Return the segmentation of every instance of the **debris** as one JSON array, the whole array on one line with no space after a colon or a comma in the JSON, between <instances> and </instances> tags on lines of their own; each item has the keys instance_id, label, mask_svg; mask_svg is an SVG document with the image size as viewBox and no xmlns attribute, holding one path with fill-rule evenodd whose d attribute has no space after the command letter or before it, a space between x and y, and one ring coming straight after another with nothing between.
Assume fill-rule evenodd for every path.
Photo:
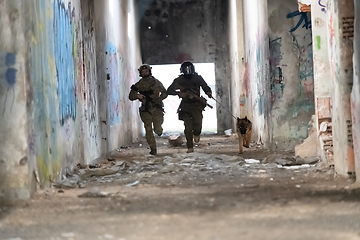
<instances>
[{"instance_id":1,"label":"debris","mask_svg":"<svg viewBox=\"0 0 360 240\"><path fill-rule=\"evenodd\" d=\"M306 168L310 168L312 166L309 164L305 164L301 165L287 166L284 166L278 165L278 168L283 168L291 170L294 170Z\"/></svg>"},{"instance_id":2,"label":"debris","mask_svg":"<svg viewBox=\"0 0 360 240\"><path fill-rule=\"evenodd\" d=\"M295 158L287 156L280 154L273 154L269 156L268 156L262 160L263 165L264 164L271 163L277 163L281 165L285 165L290 164L293 162L296 162Z\"/></svg>"},{"instance_id":3,"label":"debris","mask_svg":"<svg viewBox=\"0 0 360 240\"><path fill-rule=\"evenodd\" d=\"M308 164L313 164L318 162L320 160L316 157L311 157L301 158L300 156L294 157L290 157L285 155L277 154L273 154L263 159L262 162L264 164L271 163L275 163L282 166L290 166Z\"/></svg>"},{"instance_id":4,"label":"debris","mask_svg":"<svg viewBox=\"0 0 360 240\"><path fill-rule=\"evenodd\" d=\"M175 134L177 135L170 135L168 139L170 146L181 146L183 143L183 139L181 135L179 134Z\"/></svg>"},{"instance_id":5,"label":"debris","mask_svg":"<svg viewBox=\"0 0 360 240\"><path fill-rule=\"evenodd\" d=\"M318 162L319 162L320 159L317 157L308 157L304 158L298 157L296 159L296 163L300 165L307 164L314 164Z\"/></svg>"},{"instance_id":6,"label":"debris","mask_svg":"<svg viewBox=\"0 0 360 240\"><path fill-rule=\"evenodd\" d=\"M134 182L126 185L127 186L136 186L141 182L138 180Z\"/></svg>"},{"instance_id":7,"label":"debris","mask_svg":"<svg viewBox=\"0 0 360 240\"><path fill-rule=\"evenodd\" d=\"M280 158L279 158L275 160L275 164L276 163L280 165L285 166L294 165L292 164L296 163L295 159L294 161L286 159Z\"/></svg>"},{"instance_id":8,"label":"debris","mask_svg":"<svg viewBox=\"0 0 360 240\"><path fill-rule=\"evenodd\" d=\"M196 160L192 158L186 158L182 160L179 162L183 164L186 163L194 163Z\"/></svg>"},{"instance_id":9,"label":"debris","mask_svg":"<svg viewBox=\"0 0 360 240\"><path fill-rule=\"evenodd\" d=\"M105 194L101 192L100 192L99 188L95 187L91 188L90 191L79 195L78 196L78 197L91 198L106 197L106 194Z\"/></svg>"},{"instance_id":10,"label":"debris","mask_svg":"<svg viewBox=\"0 0 360 240\"><path fill-rule=\"evenodd\" d=\"M260 161L255 159L245 159L245 162L249 164L256 164L260 163Z\"/></svg>"},{"instance_id":11,"label":"debris","mask_svg":"<svg viewBox=\"0 0 360 240\"><path fill-rule=\"evenodd\" d=\"M303 143L299 145L295 146L295 155L303 158L310 157L316 157L317 155L317 151L316 144L317 146L318 137L315 131L311 133L307 139L305 139Z\"/></svg>"},{"instance_id":12,"label":"debris","mask_svg":"<svg viewBox=\"0 0 360 240\"><path fill-rule=\"evenodd\" d=\"M86 179L90 177L96 176L100 176L111 175L117 173L120 169L121 167L116 165L109 168L103 168L91 169L81 170L82 174L80 175L81 179Z\"/></svg>"},{"instance_id":13,"label":"debris","mask_svg":"<svg viewBox=\"0 0 360 240\"><path fill-rule=\"evenodd\" d=\"M319 136L323 133L327 131L328 126L331 126L331 122L327 122L325 121L321 123L319 128L319 132L318 136Z\"/></svg>"},{"instance_id":14,"label":"debris","mask_svg":"<svg viewBox=\"0 0 360 240\"><path fill-rule=\"evenodd\" d=\"M70 188L76 188L80 180L80 177L77 175L75 174L68 178L64 177L64 179L60 180L54 184L54 187L59 188L69 189Z\"/></svg>"},{"instance_id":15,"label":"debris","mask_svg":"<svg viewBox=\"0 0 360 240\"><path fill-rule=\"evenodd\" d=\"M168 165L163 168L157 171L160 173L166 173L180 171L184 170L182 168L182 167L177 164L170 164Z\"/></svg>"},{"instance_id":16,"label":"debris","mask_svg":"<svg viewBox=\"0 0 360 240\"><path fill-rule=\"evenodd\" d=\"M102 166L99 164L90 164L89 163L88 168L92 169L99 168Z\"/></svg>"},{"instance_id":17,"label":"debris","mask_svg":"<svg viewBox=\"0 0 360 240\"><path fill-rule=\"evenodd\" d=\"M231 136L232 134L232 129L228 129L224 131L225 136Z\"/></svg>"}]
</instances>

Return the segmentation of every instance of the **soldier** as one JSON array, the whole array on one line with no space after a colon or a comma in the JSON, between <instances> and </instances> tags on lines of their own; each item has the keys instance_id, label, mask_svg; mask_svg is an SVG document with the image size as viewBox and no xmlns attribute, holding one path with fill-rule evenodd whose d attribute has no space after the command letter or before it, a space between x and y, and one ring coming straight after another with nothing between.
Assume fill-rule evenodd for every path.
<instances>
[{"instance_id":1,"label":"soldier","mask_svg":"<svg viewBox=\"0 0 360 240\"><path fill-rule=\"evenodd\" d=\"M151 69L150 65L142 65L138 70L141 78L138 82L131 86L131 90L129 94L129 99L132 101L137 100L141 101L141 106L139 109L140 116L144 126L146 134L145 134L147 142L150 146L150 154L155 155L157 154L157 150L156 143L153 131L159 136L161 136L163 131L162 124L163 124L164 116L163 101L167 96L166 90L161 82L152 76Z\"/></svg>"},{"instance_id":2,"label":"soldier","mask_svg":"<svg viewBox=\"0 0 360 240\"><path fill-rule=\"evenodd\" d=\"M206 106L206 99L200 96L200 86L210 99L212 97L212 93L211 89L200 75L198 75L195 71L194 65L191 62L187 61L181 64L180 72L183 74L174 80L167 90L167 95L178 95L182 100L179 106L178 110L179 120L184 121L185 130L184 131L187 142L188 153L194 152L193 145L193 139L197 144L200 140L200 136L202 128L202 119L203 117L202 112Z\"/></svg>"}]
</instances>

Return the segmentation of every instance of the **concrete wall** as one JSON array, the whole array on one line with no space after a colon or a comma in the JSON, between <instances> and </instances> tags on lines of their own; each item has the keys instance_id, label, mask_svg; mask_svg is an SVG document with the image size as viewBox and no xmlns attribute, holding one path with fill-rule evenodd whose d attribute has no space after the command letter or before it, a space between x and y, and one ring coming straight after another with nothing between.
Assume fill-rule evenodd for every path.
<instances>
[{"instance_id":1,"label":"concrete wall","mask_svg":"<svg viewBox=\"0 0 360 240\"><path fill-rule=\"evenodd\" d=\"M334 153L335 169L337 173L345 175L349 172L353 172L355 167L354 164L354 153L352 141L351 127L351 114L350 95L352 90L353 78L353 29L351 32L351 27L354 21L354 5L353 1L349 0L344 1L328 0L326 6L329 51L330 71L332 81L332 113L334 149Z\"/></svg>"},{"instance_id":2,"label":"concrete wall","mask_svg":"<svg viewBox=\"0 0 360 240\"><path fill-rule=\"evenodd\" d=\"M230 59L231 83L230 87L231 91L231 110L234 116L243 118L246 114L247 108L244 85L243 78L245 71L245 64L244 60L245 58L244 25L243 16L244 18L243 9L243 1L231 0L229 7L229 19ZM237 129L236 128L236 121L233 121L233 130Z\"/></svg>"},{"instance_id":3,"label":"concrete wall","mask_svg":"<svg viewBox=\"0 0 360 240\"><path fill-rule=\"evenodd\" d=\"M1 104L0 125L0 135L6 137L0 138L0 199L26 199L34 189L35 177L39 180L41 186L46 186L52 181L56 181L73 168L78 163L88 163L123 144L130 142L139 135L137 110L127 99L130 85L136 80L136 68L139 64L138 39L133 26L127 31L128 12L132 13L131 21L135 21L133 1L51 0L2 0L0 6L1 37L0 50L0 100ZM119 17L117 22L122 24L110 24L115 15ZM99 113L107 112L105 120L98 117ZM110 57L96 59L99 52ZM97 18L104 21L94 21L94 7ZM105 130L101 128L103 120L107 124ZM107 80L107 73L110 73L110 80ZM108 2L112 2L114 6L110 7Z\"/></svg>"},{"instance_id":4,"label":"concrete wall","mask_svg":"<svg viewBox=\"0 0 360 240\"><path fill-rule=\"evenodd\" d=\"M269 146L271 138L269 130L270 89L269 60L269 41L268 14L267 1L263 0L245 0L244 3L245 40L246 55L245 60L244 86L243 86L246 92L244 100L248 106L246 114L253 124L253 140L258 140Z\"/></svg>"},{"instance_id":5,"label":"concrete wall","mask_svg":"<svg viewBox=\"0 0 360 240\"><path fill-rule=\"evenodd\" d=\"M0 21L1 25L0 32L0 126L0 199L7 197L12 198L29 198L29 193L28 189L30 184L28 178L29 172L28 163L27 114L27 99L26 97L27 87L26 83L28 75L28 69L26 68L28 47L26 41L28 37L25 25L28 15L23 1L19 0L17 1L0 1Z\"/></svg>"},{"instance_id":6,"label":"concrete wall","mask_svg":"<svg viewBox=\"0 0 360 240\"><path fill-rule=\"evenodd\" d=\"M128 96L131 85L138 80L138 73L137 69L141 63L138 51L139 41L136 32L133 28L136 26L135 21L136 17L135 8L131 1L122 1L106 0L104 1L95 1L95 22L97 51L97 76L99 87L98 91L100 95L99 102L99 109L101 125L103 151L107 152L111 151L125 143L135 140L138 136L141 127L138 112L138 103L129 101ZM128 21L135 24L131 25Z\"/></svg>"},{"instance_id":7,"label":"concrete wall","mask_svg":"<svg viewBox=\"0 0 360 240\"><path fill-rule=\"evenodd\" d=\"M309 132L309 122L314 112L314 90L312 38L311 27L311 18L310 13L303 12L299 12L297 1L277 0L279 1L268 1L269 15L270 58L271 109L271 121L273 136L273 147L282 149L285 148L293 147L307 137Z\"/></svg>"},{"instance_id":8,"label":"concrete wall","mask_svg":"<svg viewBox=\"0 0 360 240\"><path fill-rule=\"evenodd\" d=\"M354 82L351 97L352 124L354 149L355 161L356 179L358 185L360 182L360 77L360 72L359 74L360 66L360 44L359 46L360 40L360 2L355 0L355 27L354 50Z\"/></svg>"},{"instance_id":9,"label":"concrete wall","mask_svg":"<svg viewBox=\"0 0 360 240\"><path fill-rule=\"evenodd\" d=\"M323 162L327 162L329 164L333 164L333 152L331 146L332 138L330 133L323 137L319 127L322 122L326 122L331 123L331 98L332 86L331 75L329 71L330 65L328 53L328 39L326 17L326 7L325 2L320 1L311 5L311 8L313 40L313 52L314 74L314 85L316 120L316 128L317 136L322 135L317 140L317 151Z\"/></svg>"},{"instance_id":10,"label":"concrete wall","mask_svg":"<svg viewBox=\"0 0 360 240\"><path fill-rule=\"evenodd\" d=\"M199 63L214 62L216 46L214 37L216 20L215 11L215 5L217 1L212 1L200 0L196 1L176 0L167 1L157 0L152 1L144 0L139 0L138 3L139 26L141 42L141 48L142 58L145 63L152 64L162 64L179 63L188 60Z\"/></svg>"},{"instance_id":11,"label":"concrete wall","mask_svg":"<svg viewBox=\"0 0 360 240\"><path fill-rule=\"evenodd\" d=\"M216 98L226 109L231 109L230 74L231 70L230 66L229 47L229 0L218 0L214 1L200 0L189 1L187 0L174 0L168 1L156 0L152 1L144 0L138 0L138 6L139 24L141 43L142 60L146 63L151 64L159 64L180 63L186 60L189 60L195 63L215 63L216 89ZM220 133L231 127L233 123L231 115L225 110L217 105L217 129Z\"/></svg>"}]
</instances>

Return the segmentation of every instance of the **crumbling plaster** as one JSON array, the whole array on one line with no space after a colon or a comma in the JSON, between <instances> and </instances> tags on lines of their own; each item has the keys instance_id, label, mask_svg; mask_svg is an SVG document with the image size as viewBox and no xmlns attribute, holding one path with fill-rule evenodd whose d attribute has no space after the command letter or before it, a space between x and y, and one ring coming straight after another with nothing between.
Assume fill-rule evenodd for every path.
<instances>
[{"instance_id":1,"label":"crumbling plaster","mask_svg":"<svg viewBox=\"0 0 360 240\"><path fill-rule=\"evenodd\" d=\"M273 149L291 148L298 144L308 136L310 125L311 116L315 113L314 102L313 50L312 43L311 18L311 13L299 12L297 1L292 1L278 0L278 1L268 1L269 21L270 55L270 70L271 98L271 124L273 137L272 142Z\"/></svg>"}]
</instances>

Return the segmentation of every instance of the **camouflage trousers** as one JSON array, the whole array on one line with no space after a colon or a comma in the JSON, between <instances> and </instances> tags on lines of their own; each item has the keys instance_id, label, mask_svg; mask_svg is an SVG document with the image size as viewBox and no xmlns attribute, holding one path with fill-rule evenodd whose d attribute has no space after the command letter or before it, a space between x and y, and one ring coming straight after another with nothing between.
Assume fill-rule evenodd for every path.
<instances>
[{"instance_id":1,"label":"camouflage trousers","mask_svg":"<svg viewBox=\"0 0 360 240\"><path fill-rule=\"evenodd\" d=\"M139 110L141 119L144 124L145 131L145 135L148 145L149 143L150 148L156 150L156 143L153 131L159 136L161 136L163 131L162 125L164 120L164 114L161 108L154 108L150 110L152 111L140 111Z\"/></svg>"},{"instance_id":2,"label":"camouflage trousers","mask_svg":"<svg viewBox=\"0 0 360 240\"><path fill-rule=\"evenodd\" d=\"M187 142L187 147L188 149L193 148L193 135L198 136L201 134L202 128L202 121L203 117L202 113L203 109L202 106L198 106L195 102L195 104L190 104L182 103L181 105L181 109L179 112L179 119L184 121L184 124L185 128L184 132Z\"/></svg>"}]
</instances>

